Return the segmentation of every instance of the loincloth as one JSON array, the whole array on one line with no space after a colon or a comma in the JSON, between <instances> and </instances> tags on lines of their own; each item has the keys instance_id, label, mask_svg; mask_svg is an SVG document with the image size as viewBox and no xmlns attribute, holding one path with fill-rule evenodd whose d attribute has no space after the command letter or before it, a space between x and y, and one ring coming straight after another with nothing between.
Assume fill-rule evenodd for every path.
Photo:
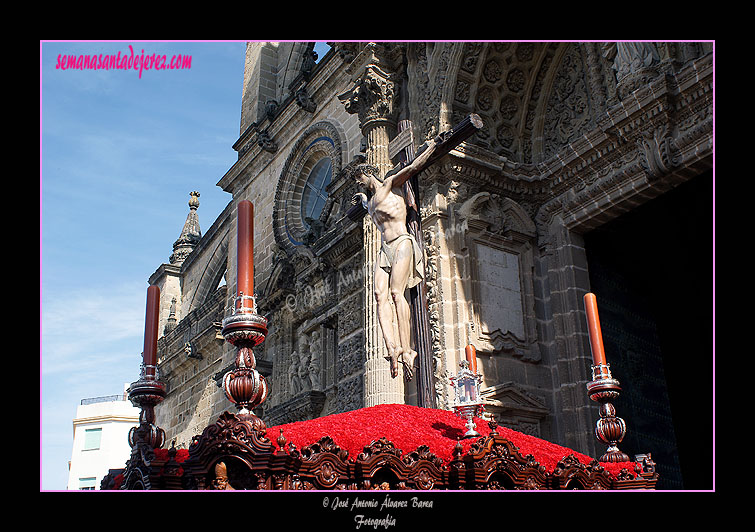
<instances>
[{"instance_id":1,"label":"loincloth","mask_svg":"<svg viewBox=\"0 0 755 532\"><path fill-rule=\"evenodd\" d=\"M420 283L424 278L423 259L423 254L416 240L413 235L407 233L399 236L388 242L382 241L381 248L378 254L378 265L390 275L391 269L399 244L408 238L412 243L412 265L407 282L407 288L413 287Z\"/></svg>"}]
</instances>

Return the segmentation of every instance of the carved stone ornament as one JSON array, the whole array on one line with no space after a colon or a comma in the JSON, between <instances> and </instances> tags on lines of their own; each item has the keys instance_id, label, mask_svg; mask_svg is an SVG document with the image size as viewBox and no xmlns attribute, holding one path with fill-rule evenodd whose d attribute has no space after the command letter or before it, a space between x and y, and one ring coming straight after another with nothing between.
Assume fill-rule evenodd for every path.
<instances>
[{"instance_id":1,"label":"carved stone ornament","mask_svg":"<svg viewBox=\"0 0 755 532\"><path fill-rule=\"evenodd\" d=\"M271 135L268 129L263 130L257 130L257 143L259 147L268 152L273 153L277 152L278 148L277 144Z\"/></svg>"},{"instance_id":2,"label":"carved stone ornament","mask_svg":"<svg viewBox=\"0 0 755 532\"><path fill-rule=\"evenodd\" d=\"M343 103L347 112L358 115L361 126L365 129L368 123L377 120L394 120L396 108L398 101L395 84L390 75L379 67L375 65L369 65L361 76L350 90L338 96L339 100Z\"/></svg>"},{"instance_id":3,"label":"carved stone ornament","mask_svg":"<svg viewBox=\"0 0 755 532\"><path fill-rule=\"evenodd\" d=\"M310 113L314 113L316 109L316 104L307 91L304 86L296 91L295 97L296 99L296 103L304 110Z\"/></svg>"},{"instance_id":4,"label":"carved stone ornament","mask_svg":"<svg viewBox=\"0 0 755 532\"><path fill-rule=\"evenodd\" d=\"M651 179L657 179L671 172L679 164L679 160L673 138L667 134L668 126L664 124L659 128L642 134L638 140L637 143L643 157L640 164Z\"/></svg>"}]
</instances>

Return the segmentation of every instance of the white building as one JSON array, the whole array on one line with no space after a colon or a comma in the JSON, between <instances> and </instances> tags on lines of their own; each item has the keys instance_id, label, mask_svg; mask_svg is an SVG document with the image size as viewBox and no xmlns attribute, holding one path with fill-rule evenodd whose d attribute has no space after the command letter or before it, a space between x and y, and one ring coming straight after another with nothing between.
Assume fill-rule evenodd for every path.
<instances>
[{"instance_id":1,"label":"white building","mask_svg":"<svg viewBox=\"0 0 755 532\"><path fill-rule=\"evenodd\" d=\"M69 467L68 490L90 490L99 489L100 483L109 470L124 467L130 455L131 449L128 443L128 433L131 428L138 425L140 410L131 404L125 394L81 400L73 424L74 435L72 453Z\"/></svg>"}]
</instances>

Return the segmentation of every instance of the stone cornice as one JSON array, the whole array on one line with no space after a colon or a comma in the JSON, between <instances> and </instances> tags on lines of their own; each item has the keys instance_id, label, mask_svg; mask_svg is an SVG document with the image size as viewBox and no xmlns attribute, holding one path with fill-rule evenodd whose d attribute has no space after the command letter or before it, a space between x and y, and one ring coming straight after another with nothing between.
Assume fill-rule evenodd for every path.
<instances>
[{"instance_id":1,"label":"stone cornice","mask_svg":"<svg viewBox=\"0 0 755 532\"><path fill-rule=\"evenodd\" d=\"M77 418L73 420L73 427L91 424L99 424L109 422L135 423L139 421L139 414L134 414L133 416L129 416L121 414L105 414L97 416L93 416L82 418Z\"/></svg>"},{"instance_id":2,"label":"stone cornice","mask_svg":"<svg viewBox=\"0 0 755 532\"><path fill-rule=\"evenodd\" d=\"M158 279L169 275L176 276L181 276L181 266L166 263L162 263L153 274L149 277L148 282L151 285L157 284Z\"/></svg>"}]
</instances>

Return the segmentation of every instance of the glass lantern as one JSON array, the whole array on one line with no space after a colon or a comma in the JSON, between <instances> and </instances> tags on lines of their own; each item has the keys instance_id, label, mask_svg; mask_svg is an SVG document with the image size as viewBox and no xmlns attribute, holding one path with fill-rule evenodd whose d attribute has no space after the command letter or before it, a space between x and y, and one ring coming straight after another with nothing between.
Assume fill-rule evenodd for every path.
<instances>
[{"instance_id":1,"label":"glass lantern","mask_svg":"<svg viewBox=\"0 0 755 532\"><path fill-rule=\"evenodd\" d=\"M474 416L479 416L484 410L479 387L483 376L470 370L470 362L463 359L460 363L460 369L457 376L450 379L455 392L455 400L453 408L457 415L467 420L466 427L468 429L463 438L481 436L475 429L476 425L473 420Z\"/></svg>"}]
</instances>

